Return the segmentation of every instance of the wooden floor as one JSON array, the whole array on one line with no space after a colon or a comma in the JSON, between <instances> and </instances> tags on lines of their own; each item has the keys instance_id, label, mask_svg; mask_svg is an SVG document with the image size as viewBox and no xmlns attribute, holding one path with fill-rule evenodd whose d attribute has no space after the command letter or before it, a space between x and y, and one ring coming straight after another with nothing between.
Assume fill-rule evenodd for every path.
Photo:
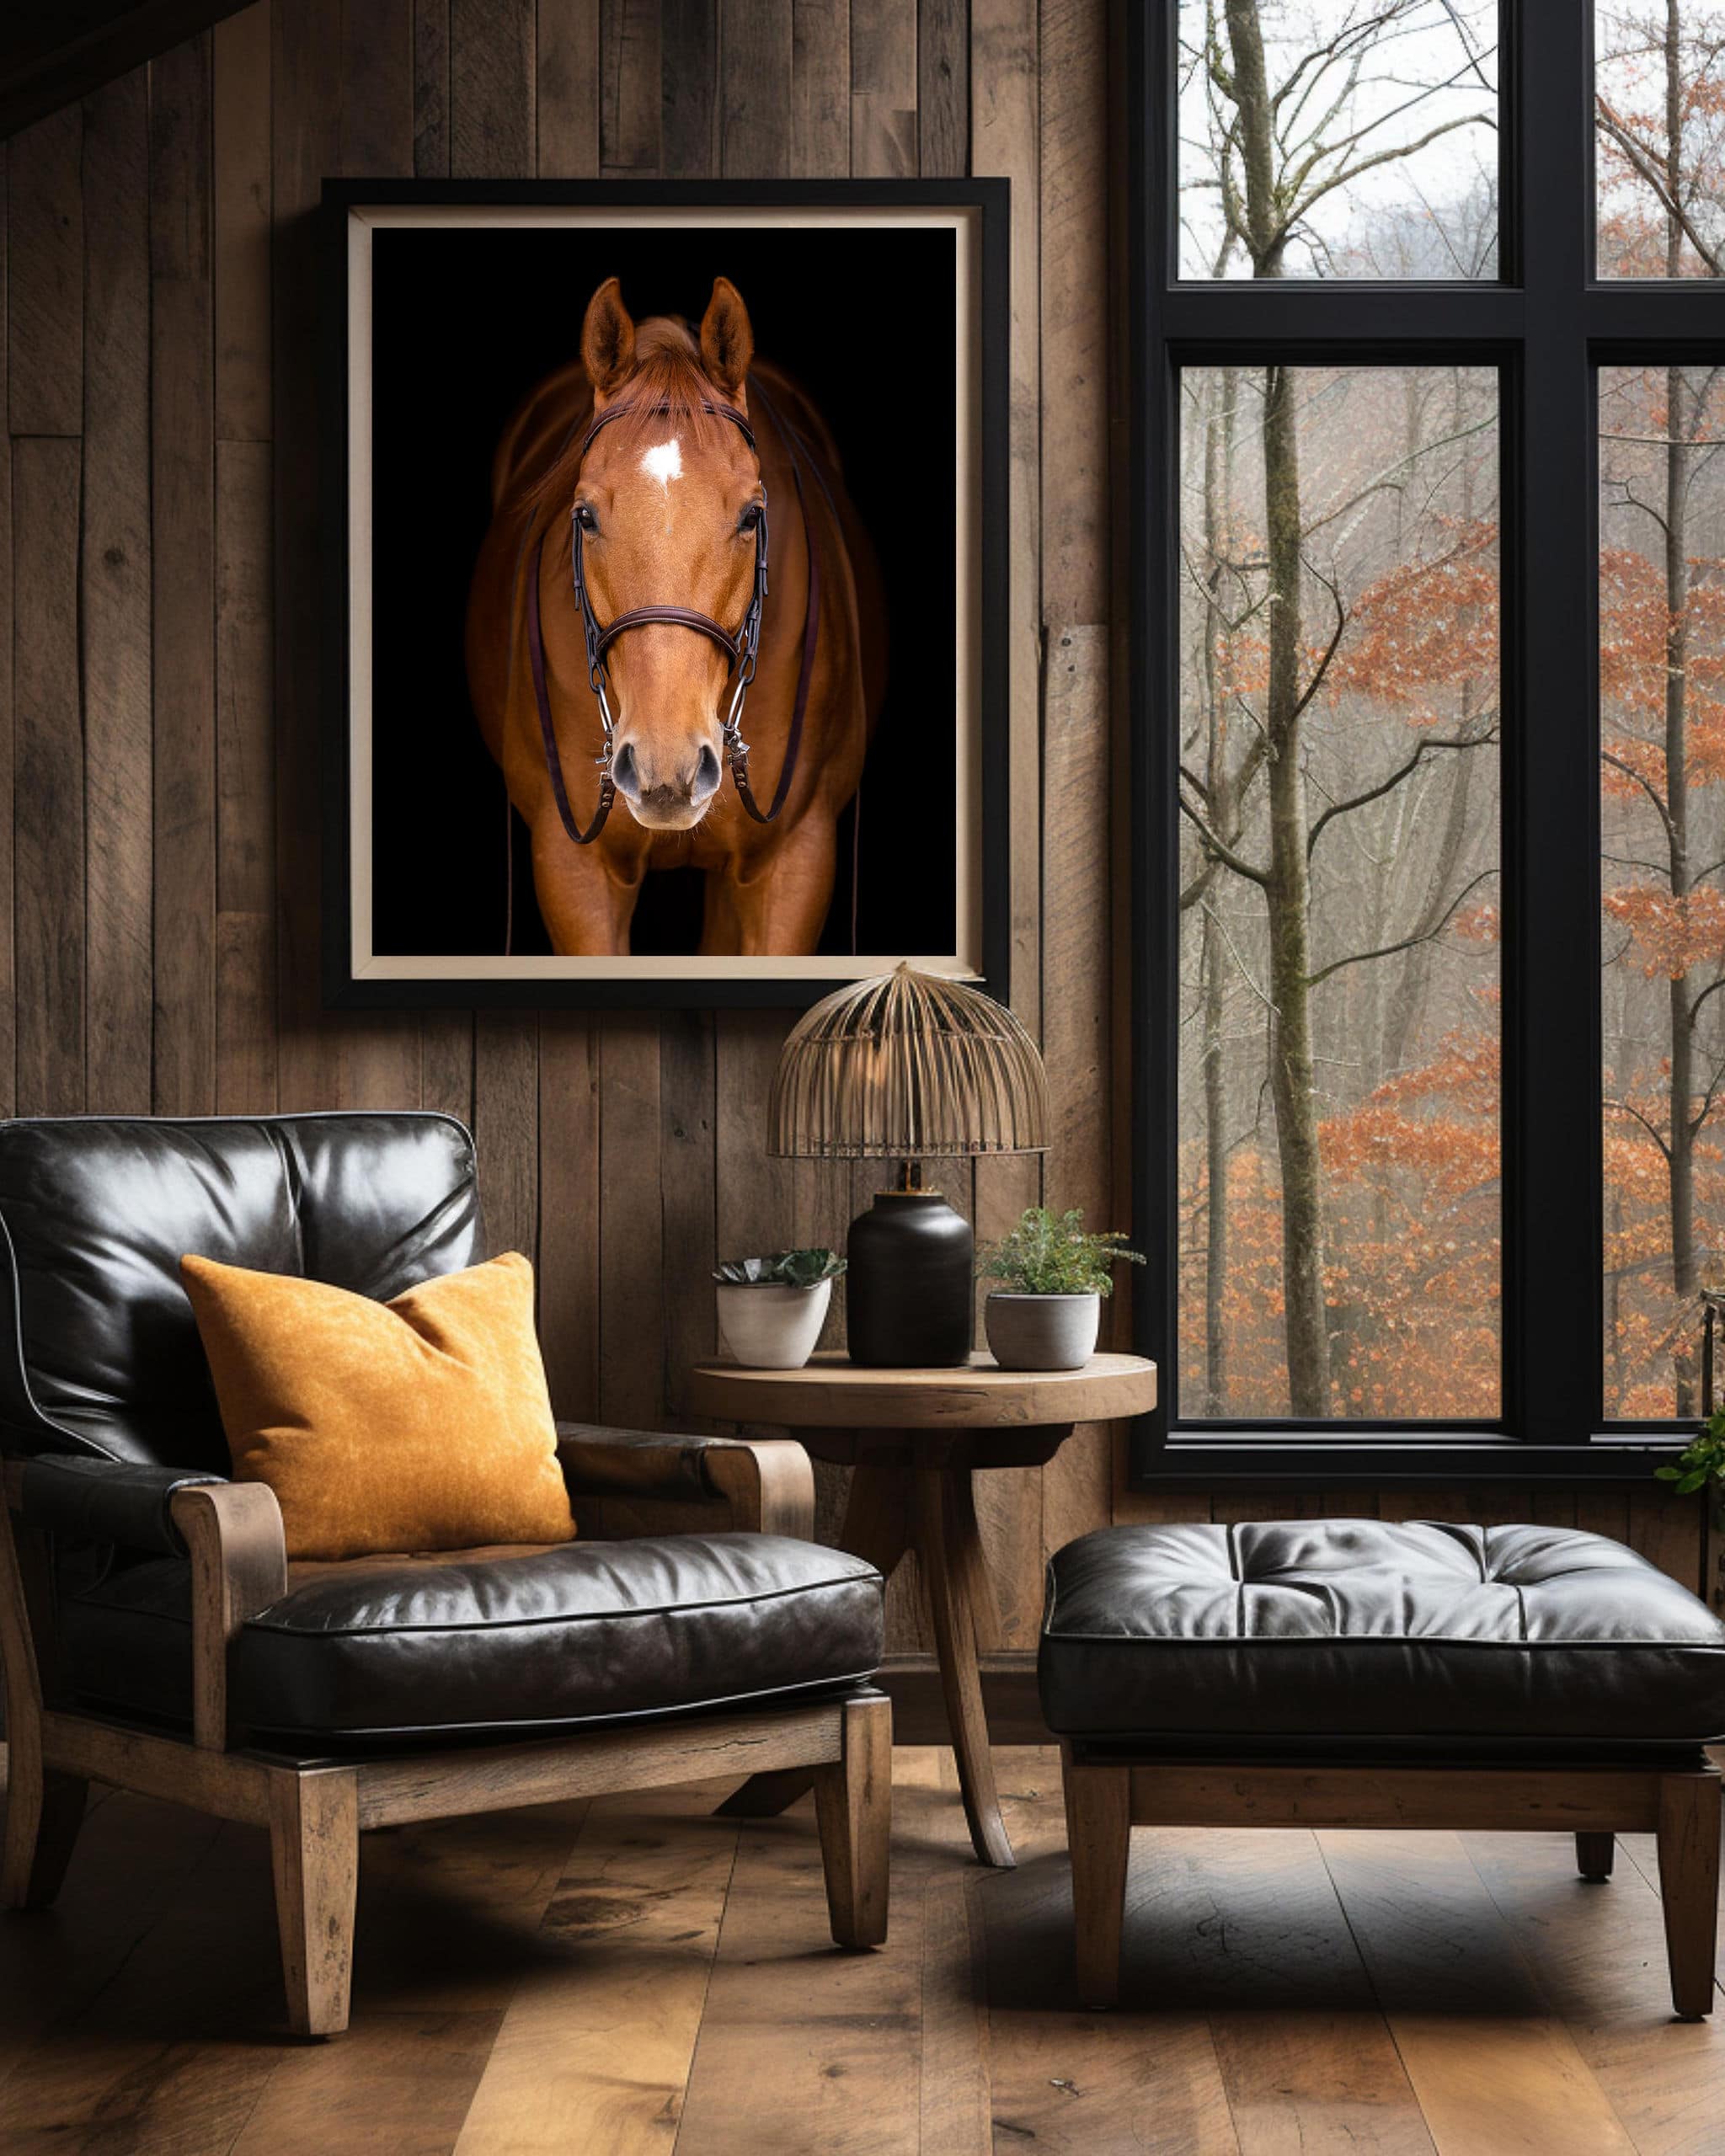
<instances>
[{"instance_id":1,"label":"wooden floor","mask_svg":"<svg viewBox=\"0 0 1725 2156\"><path fill-rule=\"evenodd\" d=\"M556 1807L366 1838L353 2031L334 2043L302 2047L284 2037L262 1835L120 1795L96 1804L57 1911L0 1920L0 2156L40 2151L504 2156L676 2150L676 2156L947 2156L947 2152L1443 2152L1443 2156L1725 2152L1725 2027L1670 2022L1650 1845L1631 1837L1609 1886L1579 1882L1567 1837L1183 1832L1135 1836L1124 2009L1098 2016L1071 2005L1068 1884L1055 1754L1003 1749L996 1760L1020 1869L989 1875L969 1861L946 1753L898 1753L893 1939L885 1952L845 1956L828 1944L811 1812L740 1827L709 1817L708 1791Z\"/></svg>"}]
</instances>

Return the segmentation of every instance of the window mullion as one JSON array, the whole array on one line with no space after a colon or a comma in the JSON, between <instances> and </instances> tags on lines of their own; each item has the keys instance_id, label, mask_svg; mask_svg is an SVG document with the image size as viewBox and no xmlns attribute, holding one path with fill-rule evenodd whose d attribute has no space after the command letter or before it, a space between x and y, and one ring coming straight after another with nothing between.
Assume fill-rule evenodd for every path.
<instances>
[{"instance_id":1,"label":"window mullion","mask_svg":"<svg viewBox=\"0 0 1725 2156\"><path fill-rule=\"evenodd\" d=\"M1504 1093L1506 1417L1511 1430L1534 1442L1573 1444L1598 1427L1602 1401L1599 1016L1596 419L1585 307L1593 243L1589 195L1578 179L1589 170L1591 83L1585 10L1577 7L1558 24L1540 10L1538 54L1521 53L1516 131L1526 295L1525 340L1506 387ZM1529 9L1519 34L1532 36Z\"/></svg>"}]
</instances>

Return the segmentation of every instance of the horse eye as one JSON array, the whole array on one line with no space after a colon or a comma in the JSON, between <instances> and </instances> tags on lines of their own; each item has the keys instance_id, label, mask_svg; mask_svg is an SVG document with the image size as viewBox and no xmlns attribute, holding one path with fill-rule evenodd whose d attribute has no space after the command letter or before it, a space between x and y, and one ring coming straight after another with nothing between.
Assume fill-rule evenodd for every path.
<instances>
[{"instance_id":1,"label":"horse eye","mask_svg":"<svg viewBox=\"0 0 1725 2156\"><path fill-rule=\"evenodd\" d=\"M759 503L750 503L745 506L740 515L737 527L740 533L751 532L758 529L761 516L761 508Z\"/></svg>"},{"instance_id":2,"label":"horse eye","mask_svg":"<svg viewBox=\"0 0 1725 2156\"><path fill-rule=\"evenodd\" d=\"M585 533L595 533L598 528L596 517L590 505L585 502L579 502L574 506L574 520Z\"/></svg>"}]
</instances>

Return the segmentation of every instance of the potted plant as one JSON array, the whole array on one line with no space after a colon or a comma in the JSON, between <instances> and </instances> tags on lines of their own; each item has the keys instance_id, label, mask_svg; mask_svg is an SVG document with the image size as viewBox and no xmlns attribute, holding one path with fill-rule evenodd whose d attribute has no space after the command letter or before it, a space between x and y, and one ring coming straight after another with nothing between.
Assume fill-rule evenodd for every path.
<instances>
[{"instance_id":1,"label":"potted plant","mask_svg":"<svg viewBox=\"0 0 1725 2156\"><path fill-rule=\"evenodd\" d=\"M1001 1369L1028 1370L1080 1368L1094 1351L1099 1331L1101 1297L1113 1293L1112 1267L1117 1260L1143 1263L1141 1255L1125 1247L1124 1235L1115 1232L1087 1233L1080 1209L1056 1214L1040 1207L1027 1209L1007 1235L979 1253L978 1273L1001 1283L985 1298L985 1324L990 1348Z\"/></svg>"},{"instance_id":2,"label":"potted plant","mask_svg":"<svg viewBox=\"0 0 1725 2156\"><path fill-rule=\"evenodd\" d=\"M739 1364L761 1369L797 1369L807 1362L820 1336L830 1303L832 1281L846 1270L846 1261L827 1249L812 1247L727 1262L714 1268L718 1330L727 1348Z\"/></svg>"}]
</instances>

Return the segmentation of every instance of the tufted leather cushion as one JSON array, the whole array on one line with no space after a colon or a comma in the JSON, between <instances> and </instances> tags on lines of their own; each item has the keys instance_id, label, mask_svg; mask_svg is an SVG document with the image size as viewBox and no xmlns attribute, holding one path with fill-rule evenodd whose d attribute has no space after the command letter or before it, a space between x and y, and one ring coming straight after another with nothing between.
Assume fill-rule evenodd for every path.
<instances>
[{"instance_id":1,"label":"tufted leather cushion","mask_svg":"<svg viewBox=\"0 0 1725 2156\"><path fill-rule=\"evenodd\" d=\"M303 1748L348 1740L531 1734L553 1726L764 1700L849 1683L872 1674L882 1660L883 1588L879 1573L860 1559L790 1538L724 1533L344 1561L293 1566L287 1595L243 1626L232 1663L237 1710L251 1728ZM190 1700L189 1573L184 1564L160 1560L132 1566L61 1602L60 1646L69 1687L85 1701L184 1720Z\"/></svg>"},{"instance_id":2,"label":"tufted leather cushion","mask_svg":"<svg viewBox=\"0 0 1725 2156\"><path fill-rule=\"evenodd\" d=\"M1696 1597L1629 1550L1599 1536L1556 1527L1298 1521L1104 1529L1070 1544L1050 1561L1038 1665L1043 1710L1050 1728L1066 1736L1231 1738L1559 1739L1581 1742L1711 1741L1725 1733L1725 1628Z\"/></svg>"},{"instance_id":3,"label":"tufted leather cushion","mask_svg":"<svg viewBox=\"0 0 1725 2156\"><path fill-rule=\"evenodd\" d=\"M484 1255L471 1138L457 1122L437 1115L355 1113L176 1121L100 1118L11 1122L0 1126L0 1451L67 1452L227 1474L229 1457L204 1354L179 1275L186 1251L257 1270L302 1275L386 1301L422 1279L468 1266Z\"/></svg>"}]
</instances>

